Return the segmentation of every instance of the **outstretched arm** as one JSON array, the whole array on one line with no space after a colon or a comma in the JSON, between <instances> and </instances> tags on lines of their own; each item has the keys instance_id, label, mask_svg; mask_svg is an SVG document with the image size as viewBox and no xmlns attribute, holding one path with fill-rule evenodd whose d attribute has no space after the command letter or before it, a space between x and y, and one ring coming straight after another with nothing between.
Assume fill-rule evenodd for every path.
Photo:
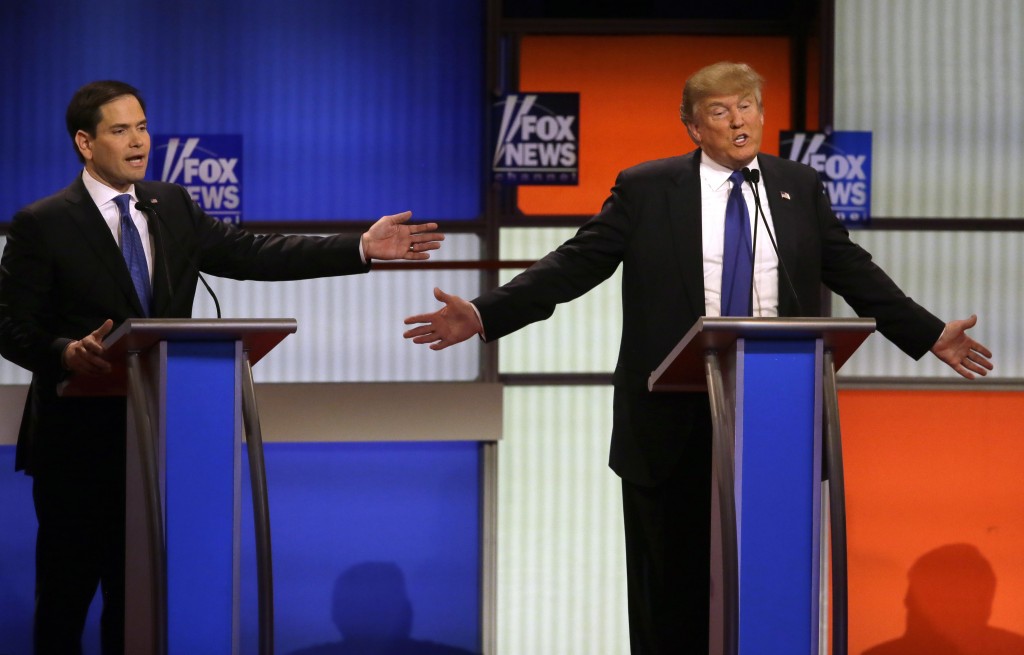
<instances>
[{"instance_id":1,"label":"outstretched arm","mask_svg":"<svg viewBox=\"0 0 1024 655\"><path fill-rule=\"evenodd\" d=\"M989 370L993 370L993 365L990 360L992 353L984 346L966 334L967 330L975 326L977 322L977 316L972 314L968 319L951 321L946 324L939 338L931 349L931 352L965 378L974 380L975 374L985 376Z\"/></svg>"},{"instance_id":2,"label":"outstretched arm","mask_svg":"<svg viewBox=\"0 0 1024 655\"><path fill-rule=\"evenodd\" d=\"M434 232L439 227L435 222L416 225L406 225L412 214L407 211L396 215L384 216L375 223L362 235L361 240L364 255L367 259L394 260L398 259L415 260L425 260L430 258L428 251L438 249L444 237L442 233Z\"/></svg>"},{"instance_id":3,"label":"outstretched arm","mask_svg":"<svg viewBox=\"0 0 1024 655\"><path fill-rule=\"evenodd\" d=\"M471 303L457 296L447 294L438 288L434 288L434 297L446 305L436 312L412 316L405 319L404 323L408 325L419 324L402 335L418 344L430 344L431 350L440 350L466 340L475 335L484 333L478 316Z\"/></svg>"}]
</instances>

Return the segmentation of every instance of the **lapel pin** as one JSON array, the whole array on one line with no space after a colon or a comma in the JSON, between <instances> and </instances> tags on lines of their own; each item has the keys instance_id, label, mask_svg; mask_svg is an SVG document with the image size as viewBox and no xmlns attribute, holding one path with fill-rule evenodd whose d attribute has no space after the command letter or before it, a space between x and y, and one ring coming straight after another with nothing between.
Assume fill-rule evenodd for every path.
<instances>
[{"instance_id":1,"label":"lapel pin","mask_svg":"<svg viewBox=\"0 0 1024 655\"><path fill-rule=\"evenodd\" d=\"M782 191L781 194L782 199L789 200L791 199L790 195L787 191Z\"/></svg>"}]
</instances>

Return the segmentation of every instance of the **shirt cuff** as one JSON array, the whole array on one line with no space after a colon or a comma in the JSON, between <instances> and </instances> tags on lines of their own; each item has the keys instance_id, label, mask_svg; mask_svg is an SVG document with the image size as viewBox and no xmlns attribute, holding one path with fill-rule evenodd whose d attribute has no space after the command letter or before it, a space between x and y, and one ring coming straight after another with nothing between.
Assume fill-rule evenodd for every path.
<instances>
[{"instance_id":1,"label":"shirt cuff","mask_svg":"<svg viewBox=\"0 0 1024 655\"><path fill-rule=\"evenodd\" d=\"M474 312L477 318L478 322L481 327L481 330L478 336L482 341L486 342L487 340L486 336L483 322L479 310L474 303L470 302L470 305Z\"/></svg>"}]
</instances>

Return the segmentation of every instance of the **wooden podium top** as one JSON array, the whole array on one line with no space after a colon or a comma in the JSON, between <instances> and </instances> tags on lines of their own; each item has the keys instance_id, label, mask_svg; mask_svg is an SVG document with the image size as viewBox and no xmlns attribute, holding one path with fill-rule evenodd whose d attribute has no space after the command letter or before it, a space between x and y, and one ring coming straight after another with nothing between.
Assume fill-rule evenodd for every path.
<instances>
[{"instance_id":1,"label":"wooden podium top","mask_svg":"<svg viewBox=\"0 0 1024 655\"><path fill-rule=\"evenodd\" d=\"M163 341L187 342L240 341L251 365L258 362L289 334L297 331L296 319L148 319L130 318L104 338L106 357L114 366L111 374L100 376L73 376L59 385L58 394L64 396L97 396L126 395L127 375L126 359L128 354L143 352Z\"/></svg>"},{"instance_id":2,"label":"wooden podium top","mask_svg":"<svg viewBox=\"0 0 1024 655\"><path fill-rule=\"evenodd\" d=\"M647 387L652 391L707 391L707 386L704 365L705 352L728 350L739 338L773 340L786 340L823 339L825 350L832 352L837 370L844 364L865 339L875 330L875 319L801 318L767 318L701 317L650 376Z\"/></svg>"}]
</instances>

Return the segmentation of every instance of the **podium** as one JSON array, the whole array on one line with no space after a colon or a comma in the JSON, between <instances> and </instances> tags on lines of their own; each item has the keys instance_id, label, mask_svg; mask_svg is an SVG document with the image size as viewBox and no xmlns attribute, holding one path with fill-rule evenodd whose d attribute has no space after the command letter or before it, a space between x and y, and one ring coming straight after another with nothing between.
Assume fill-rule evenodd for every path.
<instances>
[{"instance_id":1,"label":"podium","mask_svg":"<svg viewBox=\"0 0 1024 655\"><path fill-rule=\"evenodd\" d=\"M108 376L71 378L59 391L64 396L128 395L128 422L126 472L126 583L125 649L129 653L182 654L204 652L239 653L240 520L241 516L241 438L243 421L246 429L256 528L260 624L260 652L269 652L273 642L273 622L269 527L262 445L250 368L297 327L295 320L128 319L105 339L104 345L114 369Z\"/></svg>"},{"instance_id":2,"label":"podium","mask_svg":"<svg viewBox=\"0 0 1024 655\"><path fill-rule=\"evenodd\" d=\"M835 372L876 327L873 319L790 318L703 318L699 320L648 379L650 391L708 391L713 421L712 530L710 653L727 655L819 653L821 605L828 596L825 577L828 548L822 549L822 458L826 460L831 536L834 655L846 654L846 594L845 511Z\"/></svg>"}]
</instances>

